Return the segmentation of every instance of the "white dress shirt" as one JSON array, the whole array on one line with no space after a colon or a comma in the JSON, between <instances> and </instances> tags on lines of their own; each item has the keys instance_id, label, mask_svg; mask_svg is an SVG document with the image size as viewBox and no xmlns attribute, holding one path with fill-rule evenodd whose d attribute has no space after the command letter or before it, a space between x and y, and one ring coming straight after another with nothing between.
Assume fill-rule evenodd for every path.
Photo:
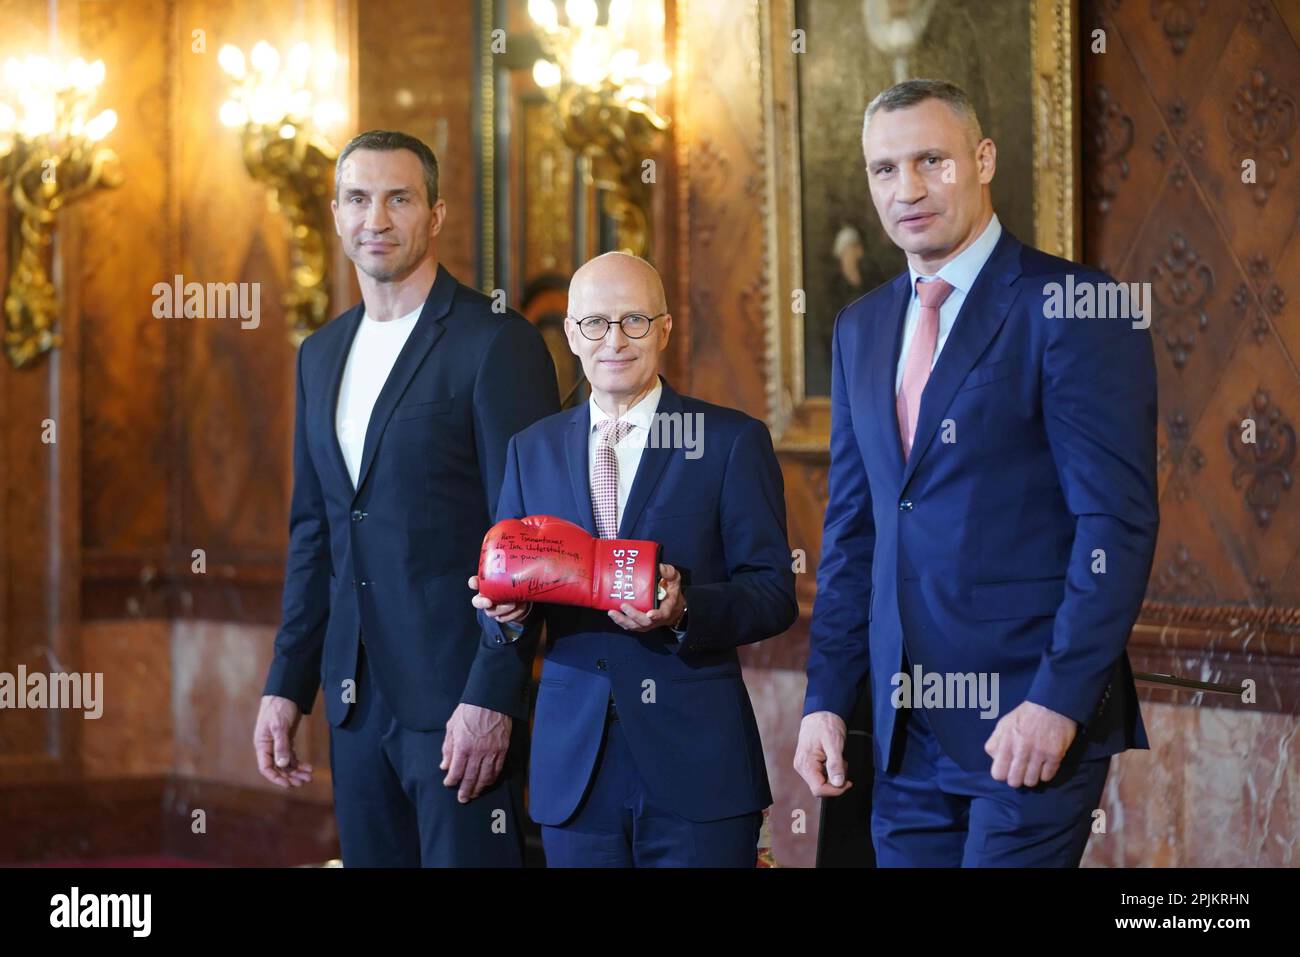
<instances>
[{"instance_id":1,"label":"white dress shirt","mask_svg":"<svg viewBox=\"0 0 1300 957\"><path fill-rule=\"evenodd\" d=\"M336 431L345 462L355 488L358 479L365 438L375 403L423 308L423 302L414 311L396 319L380 322L363 315L350 349L342 378L336 412Z\"/></svg>"},{"instance_id":2,"label":"white dress shirt","mask_svg":"<svg viewBox=\"0 0 1300 957\"><path fill-rule=\"evenodd\" d=\"M662 393L662 383L656 375L655 387L642 399L622 416L622 420L631 424L633 428L614 448L618 469L617 511L616 522L620 526L625 507L653 422ZM588 453L589 469L589 488L596 461L596 451L600 437L597 423L613 418L602 410L592 396L589 400L590 422Z\"/></svg>"},{"instance_id":3,"label":"white dress shirt","mask_svg":"<svg viewBox=\"0 0 1300 957\"><path fill-rule=\"evenodd\" d=\"M940 277L954 288L940 307L938 333L931 367L932 371L966 297L997 243L1002 231L997 215L993 214L992 218L980 236L957 256L945 265L933 276L922 276L908 264L911 291L900 352L897 360L895 390L896 395L900 392L906 359L919 321L920 300L916 292L917 279L929 280Z\"/></svg>"}]
</instances>

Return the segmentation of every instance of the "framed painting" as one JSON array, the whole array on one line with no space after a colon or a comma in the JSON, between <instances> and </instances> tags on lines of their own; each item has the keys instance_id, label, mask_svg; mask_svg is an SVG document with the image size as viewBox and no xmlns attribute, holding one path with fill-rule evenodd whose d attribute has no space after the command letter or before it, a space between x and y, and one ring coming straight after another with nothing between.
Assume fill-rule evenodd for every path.
<instances>
[{"instance_id":1,"label":"framed painting","mask_svg":"<svg viewBox=\"0 0 1300 957\"><path fill-rule=\"evenodd\" d=\"M990 4L985 0L772 0L761 5L761 55L766 185L768 420L780 450L823 455L828 449L831 333L838 310L905 269L904 255L887 239L870 200L861 146L862 119L866 105L879 91L908 76L947 79L963 87L973 100L985 132L998 146L998 169L991 189L999 219L1012 233L1053 254L1073 258L1079 247L1078 0L1023 0Z\"/></svg>"}]
</instances>

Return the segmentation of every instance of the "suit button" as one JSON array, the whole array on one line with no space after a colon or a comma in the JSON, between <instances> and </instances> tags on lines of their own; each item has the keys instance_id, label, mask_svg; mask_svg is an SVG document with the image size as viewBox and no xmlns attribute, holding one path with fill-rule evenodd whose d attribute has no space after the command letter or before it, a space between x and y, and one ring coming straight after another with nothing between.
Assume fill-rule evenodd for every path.
<instances>
[{"instance_id":1,"label":"suit button","mask_svg":"<svg viewBox=\"0 0 1300 957\"><path fill-rule=\"evenodd\" d=\"M360 583L361 587L368 587L373 582L365 580L362 580Z\"/></svg>"},{"instance_id":2,"label":"suit button","mask_svg":"<svg viewBox=\"0 0 1300 957\"><path fill-rule=\"evenodd\" d=\"M607 661L604 659L598 659L596 663L598 670L605 671L607 670Z\"/></svg>"},{"instance_id":3,"label":"suit button","mask_svg":"<svg viewBox=\"0 0 1300 957\"><path fill-rule=\"evenodd\" d=\"M351 518L353 522L359 522L368 514L360 510L353 510L351 514Z\"/></svg>"},{"instance_id":4,"label":"suit button","mask_svg":"<svg viewBox=\"0 0 1300 957\"><path fill-rule=\"evenodd\" d=\"M909 512L913 510L915 504L910 500L902 500L899 504L899 510L903 512Z\"/></svg>"}]
</instances>

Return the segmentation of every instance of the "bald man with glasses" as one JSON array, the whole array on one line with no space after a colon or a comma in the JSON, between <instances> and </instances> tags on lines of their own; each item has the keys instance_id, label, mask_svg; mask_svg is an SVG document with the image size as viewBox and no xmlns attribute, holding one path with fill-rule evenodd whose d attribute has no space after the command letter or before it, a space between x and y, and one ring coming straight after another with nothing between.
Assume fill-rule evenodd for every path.
<instances>
[{"instance_id":1,"label":"bald man with glasses","mask_svg":"<svg viewBox=\"0 0 1300 957\"><path fill-rule=\"evenodd\" d=\"M623 867L669 866L754 867L762 811L772 802L757 725L741 674L736 648L786 631L797 615L781 474L766 425L744 413L677 394L657 372L673 327L660 278L648 262L614 252L587 263L573 276L564 330L592 388L589 402L541 420L510 441L497 521L544 514L573 522L597 537L648 540L661 544L664 596L656 609L604 611L540 603L496 604L476 594L486 645L513 652L518 674L526 677L543 623L548 637L534 724L529 780L530 816L541 825L548 866Z\"/></svg>"}]
</instances>

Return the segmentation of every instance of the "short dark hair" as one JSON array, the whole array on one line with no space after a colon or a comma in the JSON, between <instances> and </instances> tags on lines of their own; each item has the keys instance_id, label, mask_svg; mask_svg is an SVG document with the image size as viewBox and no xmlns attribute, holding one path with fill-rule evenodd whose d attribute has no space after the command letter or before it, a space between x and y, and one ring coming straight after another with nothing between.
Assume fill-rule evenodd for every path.
<instances>
[{"instance_id":1,"label":"short dark hair","mask_svg":"<svg viewBox=\"0 0 1300 957\"><path fill-rule=\"evenodd\" d=\"M371 130L361 133L350 140L340 153L336 162L335 199L338 195L338 185L343 165L351 153L359 149L382 151L409 150L419 158L423 171L429 207L433 207L438 198L439 178L438 161L433 151L424 142L413 136L399 131Z\"/></svg>"},{"instance_id":2,"label":"short dark hair","mask_svg":"<svg viewBox=\"0 0 1300 957\"><path fill-rule=\"evenodd\" d=\"M947 104L950 108L967 122L976 144L984 137L978 116L968 95L959 85L943 80L916 78L897 83L878 94L866 108L863 127L864 147L867 127L872 117L881 109L890 112L911 107L930 99L937 99Z\"/></svg>"}]
</instances>

